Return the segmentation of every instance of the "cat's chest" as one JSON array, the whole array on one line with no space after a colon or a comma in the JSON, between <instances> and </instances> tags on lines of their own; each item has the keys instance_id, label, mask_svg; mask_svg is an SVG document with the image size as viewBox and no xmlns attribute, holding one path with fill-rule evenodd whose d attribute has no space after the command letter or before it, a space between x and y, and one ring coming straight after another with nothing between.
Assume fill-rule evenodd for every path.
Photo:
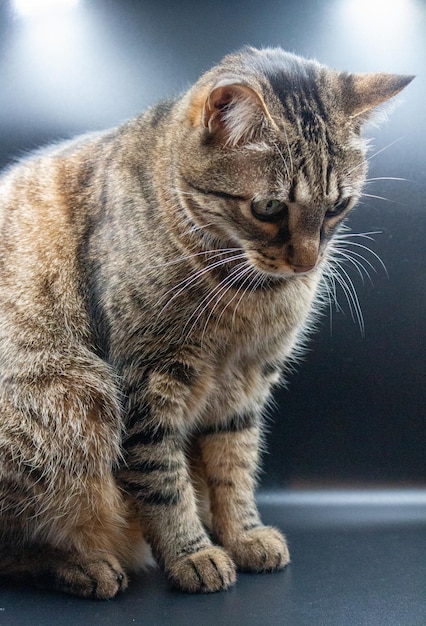
<instances>
[{"instance_id":1,"label":"cat's chest","mask_svg":"<svg viewBox=\"0 0 426 626\"><path fill-rule=\"evenodd\" d=\"M223 398L223 394L237 398L251 398L262 395L271 382L275 382L280 378L278 374L299 343L309 322L309 318L318 280L314 278L307 281L296 283L280 293L264 295L263 300L253 298L242 306L233 316L231 320L224 320L222 324L217 326L209 338L209 344L204 358L211 363L214 379L212 395L218 395Z\"/></svg>"},{"instance_id":2,"label":"cat's chest","mask_svg":"<svg viewBox=\"0 0 426 626\"><path fill-rule=\"evenodd\" d=\"M209 344L215 349L237 360L246 361L268 359L286 349L287 344L292 343L295 336L304 329L313 306L320 276L313 275L294 281L289 281L275 290L253 292L245 295L235 303L230 301L215 315L210 314L208 322L203 329L204 336L209 335Z\"/></svg>"}]
</instances>

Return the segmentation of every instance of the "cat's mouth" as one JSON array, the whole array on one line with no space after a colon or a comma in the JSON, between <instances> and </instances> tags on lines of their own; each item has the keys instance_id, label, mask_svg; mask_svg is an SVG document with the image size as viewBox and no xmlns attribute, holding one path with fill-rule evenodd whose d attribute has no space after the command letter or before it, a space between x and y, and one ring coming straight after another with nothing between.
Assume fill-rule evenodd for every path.
<instances>
[{"instance_id":1,"label":"cat's mouth","mask_svg":"<svg viewBox=\"0 0 426 626\"><path fill-rule=\"evenodd\" d=\"M279 278L286 278L305 275L312 273L317 269L323 256L322 254L318 254L310 259L303 262L292 261L290 258L280 257L277 255L265 252L261 250L249 250L247 254L250 264L258 271L272 277Z\"/></svg>"}]
</instances>

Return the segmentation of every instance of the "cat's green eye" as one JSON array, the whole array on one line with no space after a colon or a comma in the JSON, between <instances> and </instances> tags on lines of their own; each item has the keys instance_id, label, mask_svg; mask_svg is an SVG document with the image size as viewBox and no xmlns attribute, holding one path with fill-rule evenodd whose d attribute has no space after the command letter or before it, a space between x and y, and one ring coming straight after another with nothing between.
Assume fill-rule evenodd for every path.
<instances>
[{"instance_id":1,"label":"cat's green eye","mask_svg":"<svg viewBox=\"0 0 426 626\"><path fill-rule=\"evenodd\" d=\"M262 221L267 221L272 222L277 221L281 219L286 215L287 211L287 205L283 202L279 200L275 199L271 199L267 200L257 201L252 201L251 205L251 209L253 216Z\"/></svg>"},{"instance_id":2,"label":"cat's green eye","mask_svg":"<svg viewBox=\"0 0 426 626\"><path fill-rule=\"evenodd\" d=\"M331 208L327 210L325 216L328 217L333 218L331 217L336 217L345 211L348 207L351 201L351 197L348 197L338 202Z\"/></svg>"}]
</instances>

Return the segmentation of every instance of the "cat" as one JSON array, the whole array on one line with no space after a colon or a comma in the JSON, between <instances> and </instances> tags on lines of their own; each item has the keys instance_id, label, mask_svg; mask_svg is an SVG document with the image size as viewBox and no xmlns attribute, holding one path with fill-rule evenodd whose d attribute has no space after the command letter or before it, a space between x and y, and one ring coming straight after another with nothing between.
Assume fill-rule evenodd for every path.
<instances>
[{"instance_id":1,"label":"cat","mask_svg":"<svg viewBox=\"0 0 426 626\"><path fill-rule=\"evenodd\" d=\"M333 238L361 194L367 171L366 144L359 131L374 109L403 89L413 78L407 75L342 73L276 48L259 50L249 47L225 57L180 98L161 103L115 130L87 135L40 151L5 170L0 183L1 230L0 243L0 575L85 597L108 599L127 587L129 573L154 556L174 586L189 592L212 592L227 588L236 581L236 570L262 572L283 569L290 560L285 538L277 529L263 525L255 504L255 491L262 438L262 416L274 386L303 342L316 312L322 276L333 260Z\"/></svg>"}]
</instances>

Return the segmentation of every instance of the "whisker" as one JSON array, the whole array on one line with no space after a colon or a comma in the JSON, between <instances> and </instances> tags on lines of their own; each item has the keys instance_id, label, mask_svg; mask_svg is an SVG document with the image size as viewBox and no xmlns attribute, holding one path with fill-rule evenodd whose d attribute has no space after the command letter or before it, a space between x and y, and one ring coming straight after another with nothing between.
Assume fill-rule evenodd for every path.
<instances>
[{"instance_id":1,"label":"whisker","mask_svg":"<svg viewBox=\"0 0 426 626\"><path fill-rule=\"evenodd\" d=\"M177 289L178 290L168 301L161 310L158 315L160 318L166 307L190 285L199 279L200 277L216 268L229 262L235 261L246 258L245 254L239 254L220 260L201 269L194 274L189 276L163 294L157 304L159 304L171 293Z\"/></svg>"},{"instance_id":2,"label":"whisker","mask_svg":"<svg viewBox=\"0 0 426 626\"><path fill-rule=\"evenodd\" d=\"M367 158L367 161L369 161L376 157L378 155L387 150L394 145L405 139L405 136L401 136L388 144L371 155Z\"/></svg>"},{"instance_id":3,"label":"whisker","mask_svg":"<svg viewBox=\"0 0 426 626\"><path fill-rule=\"evenodd\" d=\"M373 271L377 273L376 268L367 260L363 256L352 251L335 250L335 254L339 255L350 263L355 267L363 282L364 282L364 274L368 279L373 286L373 282L370 275L368 271L364 265L359 259L353 257L358 257L364 261Z\"/></svg>"},{"instance_id":4,"label":"whisker","mask_svg":"<svg viewBox=\"0 0 426 626\"><path fill-rule=\"evenodd\" d=\"M216 323L216 328L218 327L219 321L228 305L232 302L241 289L243 288L248 277L255 269L248 265L242 269L239 274L233 278L232 282L219 298L210 312L205 322L203 331L202 336L202 341L204 340L204 336L207 330L208 324L215 310L225 295L232 287L236 283L241 280L244 275L247 274L242 283L234 295L222 311L220 316Z\"/></svg>"},{"instance_id":5,"label":"whisker","mask_svg":"<svg viewBox=\"0 0 426 626\"><path fill-rule=\"evenodd\" d=\"M374 241L374 239L371 235L382 234L382 231L369 231L371 232L357 233L338 233L334 236L334 240L344 239L355 238L357 237L369 239L369 240Z\"/></svg>"},{"instance_id":6,"label":"whisker","mask_svg":"<svg viewBox=\"0 0 426 626\"><path fill-rule=\"evenodd\" d=\"M387 150L397 143L406 138L403 136L396 139L374 153L364 160L364 159L358 164L348 171L348 175L352 174L355 171L359 168L365 165L365 162L368 162L383 152Z\"/></svg>"},{"instance_id":7,"label":"whisker","mask_svg":"<svg viewBox=\"0 0 426 626\"><path fill-rule=\"evenodd\" d=\"M331 263L329 262L325 271L324 276L323 276L327 284L325 285L329 295L332 297L334 306L336 311L343 313L343 307L339 304L337 296L337 292L336 281L335 273L336 271Z\"/></svg>"},{"instance_id":8,"label":"whisker","mask_svg":"<svg viewBox=\"0 0 426 626\"><path fill-rule=\"evenodd\" d=\"M364 275L361 270L360 268L352 258L346 253L340 250L336 250L334 255L340 255L344 261L342 262L346 261L350 262L354 266L361 278L362 282L364 282ZM370 279L369 275L368 276Z\"/></svg>"},{"instance_id":9,"label":"whisker","mask_svg":"<svg viewBox=\"0 0 426 626\"><path fill-rule=\"evenodd\" d=\"M245 258L245 254L240 254L238 255L234 255L230 257L224 258L218 260L213 263L201 268L194 274L188 276L180 282L165 293L163 297L167 296L170 293L181 286L186 284L186 283L190 284L200 276L224 264L241 258ZM218 256L223 256L218 254L214 254L211 258L215 258Z\"/></svg>"},{"instance_id":10,"label":"whisker","mask_svg":"<svg viewBox=\"0 0 426 626\"><path fill-rule=\"evenodd\" d=\"M362 193L361 196L362 197L366 197L374 199L378 199L384 201L396 204L400 204L397 201L386 198L382 196L371 194L366 193Z\"/></svg>"},{"instance_id":11,"label":"whisker","mask_svg":"<svg viewBox=\"0 0 426 626\"><path fill-rule=\"evenodd\" d=\"M214 222L211 222L206 224L200 225L192 225L189 230L183 233L182 232L182 236L190 235L209 227L210 226L214 226Z\"/></svg>"},{"instance_id":12,"label":"whisker","mask_svg":"<svg viewBox=\"0 0 426 626\"><path fill-rule=\"evenodd\" d=\"M363 255L359 253L352 250L347 250L343 251L353 260L351 261L358 263L360 267L362 267L367 276L371 279L369 274L365 267L364 263L373 271L377 274L377 270L375 266ZM341 249L340 252L343 252Z\"/></svg>"},{"instance_id":13,"label":"whisker","mask_svg":"<svg viewBox=\"0 0 426 626\"><path fill-rule=\"evenodd\" d=\"M248 277L253 274L257 274L257 270L249 265L248 270L247 275L242 284L231 299L228 302L223 309L217 320L216 327L217 327L225 312L225 311L232 303L238 295L241 290L244 289L243 293L248 290L245 288L245 284ZM238 280L242 278L243 274L237 276ZM234 316L233 314L232 322L234 322ZM238 307L238 302L237 305ZM235 314L235 309L234 312Z\"/></svg>"},{"instance_id":14,"label":"whisker","mask_svg":"<svg viewBox=\"0 0 426 626\"><path fill-rule=\"evenodd\" d=\"M255 268L251 268L254 275L252 279L248 285L246 289L245 287L240 297L234 308L233 314L232 317L232 326L235 322L235 321L237 310L245 294L250 288L253 283L257 278L258 272ZM243 289L241 288L245 285L246 279L240 289L241 290ZM250 274L246 277L246 278L250 278ZM239 290L238 290L236 295L237 295Z\"/></svg>"},{"instance_id":15,"label":"whisker","mask_svg":"<svg viewBox=\"0 0 426 626\"><path fill-rule=\"evenodd\" d=\"M353 283L347 272L340 266L337 268L333 268L332 270L336 280L342 289L348 303L352 319L358 323L362 337L365 333L365 327L362 312L357 294Z\"/></svg>"},{"instance_id":16,"label":"whisker","mask_svg":"<svg viewBox=\"0 0 426 626\"><path fill-rule=\"evenodd\" d=\"M384 263L378 254L377 254L367 246L362 245L358 242L351 241L347 241L346 240L345 245L350 246L357 247L367 251L369 253L378 261L385 272L387 277L389 277L389 275L386 267Z\"/></svg>"},{"instance_id":17,"label":"whisker","mask_svg":"<svg viewBox=\"0 0 426 626\"><path fill-rule=\"evenodd\" d=\"M397 177L376 177L372 178L367 178L364 183L367 183L375 181L382 181L386 180L391 181L398 181L411 182L409 179Z\"/></svg>"},{"instance_id":18,"label":"whisker","mask_svg":"<svg viewBox=\"0 0 426 626\"><path fill-rule=\"evenodd\" d=\"M226 292L231 288L235 281L239 278L242 267L247 264L245 260L244 262L240 263L223 279L216 285L214 289L207 294L201 301L186 322L182 332L184 333L191 319L199 312L190 329L189 330L188 335L190 335L195 327L198 321L204 312L219 294L223 292L218 301L219 302ZM214 312L214 307L210 315ZM232 277L231 282L229 279Z\"/></svg>"},{"instance_id":19,"label":"whisker","mask_svg":"<svg viewBox=\"0 0 426 626\"><path fill-rule=\"evenodd\" d=\"M229 253L239 251L243 251L243 248L223 248L225 249L210 250L202 251L188 255L182 256L171 261L168 261L164 263L159 263L154 265L144 266L144 269L157 269L169 266L178 264L196 257L206 255L211 255L211 258L215 258Z\"/></svg>"},{"instance_id":20,"label":"whisker","mask_svg":"<svg viewBox=\"0 0 426 626\"><path fill-rule=\"evenodd\" d=\"M328 304L330 324L330 335L332 335L333 313L333 303L338 311L341 308L337 301L336 286L334 277L328 265L322 276L322 286L323 288L321 296L321 299L324 303L324 298L326 297ZM325 297L324 294L324 288L326 293Z\"/></svg>"}]
</instances>

